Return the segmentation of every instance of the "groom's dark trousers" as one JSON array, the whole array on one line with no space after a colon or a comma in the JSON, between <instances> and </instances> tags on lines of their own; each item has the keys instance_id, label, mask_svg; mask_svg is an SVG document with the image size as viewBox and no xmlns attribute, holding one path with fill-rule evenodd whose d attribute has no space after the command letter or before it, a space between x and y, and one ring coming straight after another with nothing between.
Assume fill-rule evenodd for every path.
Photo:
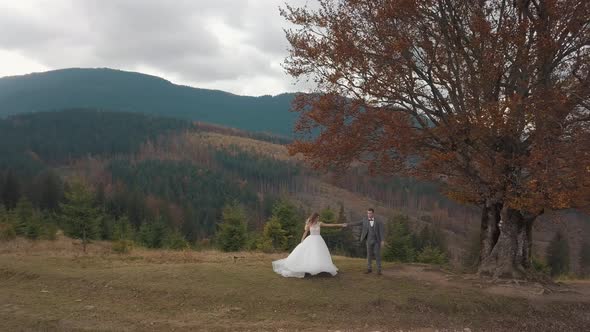
<instances>
[{"instance_id":1,"label":"groom's dark trousers","mask_svg":"<svg viewBox=\"0 0 590 332\"><path fill-rule=\"evenodd\" d=\"M382 267L381 262L381 242L377 235L377 227L376 222L373 227L367 227L369 228L366 241L367 249L367 270L370 271L372 270L372 262L374 258L376 260L377 270L380 271Z\"/></svg>"}]
</instances>

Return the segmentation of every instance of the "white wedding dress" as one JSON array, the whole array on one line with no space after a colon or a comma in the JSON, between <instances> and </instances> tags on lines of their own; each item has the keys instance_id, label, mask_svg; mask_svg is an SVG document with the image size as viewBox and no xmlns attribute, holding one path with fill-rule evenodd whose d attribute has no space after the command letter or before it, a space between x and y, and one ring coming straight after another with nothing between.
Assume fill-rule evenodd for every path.
<instances>
[{"instance_id":1,"label":"white wedding dress","mask_svg":"<svg viewBox=\"0 0 590 332\"><path fill-rule=\"evenodd\" d=\"M333 264L329 250L325 242L320 234L320 223L310 226L310 235L304 239L304 241L297 245L295 249L291 252L287 258L278 260L272 262L273 270L277 273L285 277L292 277L303 278L307 272L313 276L324 271L336 276L338 268Z\"/></svg>"}]
</instances>

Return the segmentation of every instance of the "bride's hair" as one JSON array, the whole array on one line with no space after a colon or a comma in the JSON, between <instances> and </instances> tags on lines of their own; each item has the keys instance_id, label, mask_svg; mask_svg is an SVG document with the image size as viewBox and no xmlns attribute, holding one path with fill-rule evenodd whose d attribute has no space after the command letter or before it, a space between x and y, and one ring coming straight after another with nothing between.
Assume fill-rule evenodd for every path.
<instances>
[{"instance_id":1,"label":"bride's hair","mask_svg":"<svg viewBox=\"0 0 590 332\"><path fill-rule=\"evenodd\" d=\"M307 224L314 224L320 215L316 212L314 212L306 221Z\"/></svg>"}]
</instances>

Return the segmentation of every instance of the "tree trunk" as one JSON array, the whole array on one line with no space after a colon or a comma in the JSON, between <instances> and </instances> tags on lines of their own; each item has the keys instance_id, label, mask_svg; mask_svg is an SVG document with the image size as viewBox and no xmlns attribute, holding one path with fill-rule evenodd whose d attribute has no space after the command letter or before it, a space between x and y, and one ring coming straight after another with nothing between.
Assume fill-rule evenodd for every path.
<instances>
[{"instance_id":1,"label":"tree trunk","mask_svg":"<svg viewBox=\"0 0 590 332\"><path fill-rule=\"evenodd\" d=\"M500 232L498 225L501 219L500 214L502 208L502 204L488 201L482 209L482 215L480 235L480 250L478 263L480 263L491 254L492 250L497 242Z\"/></svg>"},{"instance_id":2,"label":"tree trunk","mask_svg":"<svg viewBox=\"0 0 590 332\"><path fill-rule=\"evenodd\" d=\"M526 278L530 276L532 239L532 226L536 216L529 216L525 217L520 211L505 207L498 209L496 204L496 208L488 208L486 213L486 208L484 208L484 214L482 220L482 236L480 256L479 274L489 276L496 278ZM498 216L497 210L502 221L494 223Z\"/></svg>"}]
</instances>

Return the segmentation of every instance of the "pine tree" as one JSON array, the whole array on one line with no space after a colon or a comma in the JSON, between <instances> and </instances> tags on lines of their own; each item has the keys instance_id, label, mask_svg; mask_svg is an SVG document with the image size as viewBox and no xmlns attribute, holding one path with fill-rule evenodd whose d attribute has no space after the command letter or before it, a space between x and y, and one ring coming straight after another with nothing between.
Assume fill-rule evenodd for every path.
<instances>
[{"instance_id":1,"label":"pine tree","mask_svg":"<svg viewBox=\"0 0 590 332\"><path fill-rule=\"evenodd\" d=\"M41 217L43 227L42 228L42 235L41 233L42 238L49 240L56 240L57 236L58 227L57 226L57 219L59 218L55 212L44 212Z\"/></svg>"},{"instance_id":2,"label":"pine tree","mask_svg":"<svg viewBox=\"0 0 590 332\"><path fill-rule=\"evenodd\" d=\"M14 225L8 212L5 208L3 204L0 204L0 241L6 241L14 239L16 237L16 233L14 229Z\"/></svg>"},{"instance_id":3,"label":"pine tree","mask_svg":"<svg viewBox=\"0 0 590 332\"><path fill-rule=\"evenodd\" d=\"M217 237L218 243L223 251L238 251L244 248L246 241L246 215L244 209L235 202L225 206L222 212L222 220Z\"/></svg>"},{"instance_id":4,"label":"pine tree","mask_svg":"<svg viewBox=\"0 0 590 332\"><path fill-rule=\"evenodd\" d=\"M439 224L436 224L431 228L430 233L430 246L436 248L438 248L441 252L446 253L447 251L447 243L445 235L442 229Z\"/></svg>"},{"instance_id":5,"label":"pine tree","mask_svg":"<svg viewBox=\"0 0 590 332\"><path fill-rule=\"evenodd\" d=\"M266 252L286 249L288 243L288 239L286 235L286 232L282 229L282 225L277 217L273 216L266 223L263 231L263 235L260 241L258 248Z\"/></svg>"},{"instance_id":6,"label":"pine tree","mask_svg":"<svg viewBox=\"0 0 590 332\"><path fill-rule=\"evenodd\" d=\"M21 235L26 236L29 232L29 226L33 223L34 211L35 213L32 203L24 195L18 202L15 209L14 214L15 230L17 235Z\"/></svg>"},{"instance_id":7,"label":"pine tree","mask_svg":"<svg viewBox=\"0 0 590 332\"><path fill-rule=\"evenodd\" d=\"M113 241L112 250L115 252L123 254L123 253L127 253L132 249L133 245L134 232L129 219L125 216L124 216L113 221L113 230L112 237Z\"/></svg>"},{"instance_id":8,"label":"pine tree","mask_svg":"<svg viewBox=\"0 0 590 332\"><path fill-rule=\"evenodd\" d=\"M116 240L129 240L133 239L134 235L133 229L129 220L126 216L123 216L115 221L113 229L113 239Z\"/></svg>"},{"instance_id":9,"label":"pine tree","mask_svg":"<svg viewBox=\"0 0 590 332\"><path fill-rule=\"evenodd\" d=\"M157 217L155 220L143 223L140 227L138 237L139 235L139 242L149 248L162 248L164 245L164 241L168 234L168 230L165 223L161 217Z\"/></svg>"},{"instance_id":10,"label":"pine tree","mask_svg":"<svg viewBox=\"0 0 590 332\"><path fill-rule=\"evenodd\" d=\"M113 239L114 229L114 222L113 218L105 213L101 210L97 210L100 212L99 215L98 222L99 234L99 238L103 240L111 240Z\"/></svg>"},{"instance_id":11,"label":"pine tree","mask_svg":"<svg viewBox=\"0 0 590 332\"><path fill-rule=\"evenodd\" d=\"M290 250L294 248L300 241L301 230L303 221L303 217L299 214L295 206L289 202L285 200L281 200L276 203L273 209L272 213L272 217L277 219L280 224L281 228L285 231L285 235L287 238L286 249Z\"/></svg>"},{"instance_id":12,"label":"pine tree","mask_svg":"<svg viewBox=\"0 0 590 332\"><path fill-rule=\"evenodd\" d=\"M433 227L426 225L428 226L423 227L418 236L417 235L416 248L419 251L426 247L437 248L444 252L447 248L446 244L446 240L444 234L438 225Z\"/></svg>"},{"instance_id":13,"label":"pine tree","mask_svg":"<svg viewBox=\"0 0 590 332\"><path fill-rule=\"evenodd\" d=\"M39 238L43 235L44 231L42 216L40 212L36 211L35 210L31 218L32 219L29 219L26 225L26 232L25 234L27 238L35 240Z\"/></svg>"},{"instance_id":14,"label":"pine tree","mask_svg":"<svg viewBox=\"0 0 590 332\"><path fill-rule=\"evenodd\" d=\"M428 246L431 246L431 233L428 224L421 229L416 238L416 249L419 251Z\"/></svg>"},{"instance_id":15,"label":"pine tree","mask_svg":"<svg viewBox=\"0 0 590 332\"><path fill-rule=\"evenodd\" d=\"M75 238L82 239L84 253L86 251L86 246L90 239L96 239L99 235L99 223L101 216L100 211L93 206L94 199L93 194L82 182L77 181L71 184L69 191L66 192L66 202L60 205L62 213L63 224L65 228L66 235Z\"/></svg>"},{"instance_id":16,"label":"pine tree","mask_svg":"<svg viewBox=\"0 0 590 332\"><path fill-rule=\"evenodd\" d=\"M547 248L546 254L547 258L547 263L550 267L551 275L554 276L562 274L565 274L569 272L569 247L567 239L563 235L559 230L552 240Z\"/></svg>"},{"instance_id":17,"label":"pine tree","mask_svg":"<svg viewBox=\"0 0 590 332\"><path fill-rule=\"evenodd\" d=\"M387 242L383 256L386 261L391 261L410 262L414 261L416 255L416 251L414 246L415 240L408 226L409 218L406 216L396 216L390 224L390 228L386 242Z\"/></svg>"}]
</instances>

